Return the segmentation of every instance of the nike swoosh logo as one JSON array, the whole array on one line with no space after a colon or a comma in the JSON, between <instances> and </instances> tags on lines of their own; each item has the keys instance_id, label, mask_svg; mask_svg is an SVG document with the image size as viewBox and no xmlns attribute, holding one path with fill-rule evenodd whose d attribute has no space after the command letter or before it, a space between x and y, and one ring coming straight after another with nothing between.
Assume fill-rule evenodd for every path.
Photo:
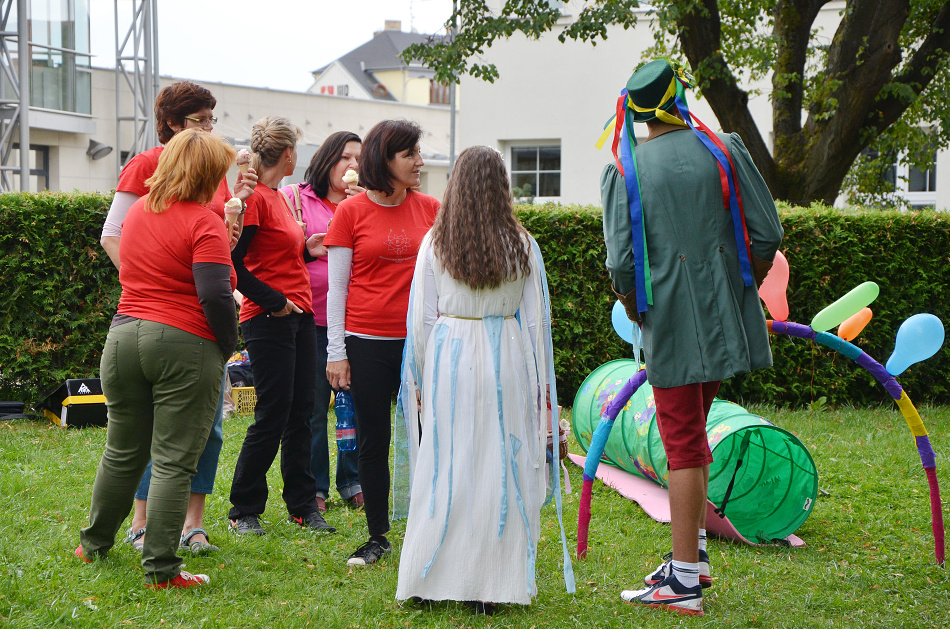
<instances>
[{"instance_id":1,"label":"nike swoosh logo","mask_svg":"<svg viewBox=\"0 0 950 629\"><path fill-rule=\"evenodd\" d=\"M654 592L651 598L654 600L660 600L664 601L673 600L690 600L686 596L678 595L665 595L658 592Z\"/></svg>"}]
</instances>

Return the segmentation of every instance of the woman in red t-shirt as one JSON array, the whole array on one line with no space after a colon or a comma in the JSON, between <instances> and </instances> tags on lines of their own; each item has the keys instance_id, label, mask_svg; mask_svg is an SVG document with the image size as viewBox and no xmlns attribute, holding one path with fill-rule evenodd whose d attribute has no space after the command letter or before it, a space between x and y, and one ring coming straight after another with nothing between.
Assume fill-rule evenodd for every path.
<instances>
[{"instance_id":1,"label":"woman in red t-shirt","mask_svg":"<svg viewBox=\"0 0 950 629\"><path fill-rule=\"evenodd\" d=\"M187 129L195 129L211 133L217 120L212 114L217 101L208 89L189 81L178 81L162 89L156 98L154 107L158 137L161 144L133 157L122 170L113 200L102 230L101 245L117 268L121 269L119 253L123 222L131 206L149 191L148 180L155 172L166 143L179 133ZM203 518L207 495L212 493L221 449L223 444L223 414L224 390L214 415L214 426L192 481L187 518L182 532L181 543L195 554L203 554L219 550L210 541L204 528ZM141 552L146 529L146 502L151 476L151 466L147 466L135 497L133 518L125 540ZM234 189L235 196L245 202L252 194L257 181L256 171L250 170L247 174L239 172ZM224 176L207 206L224 220L224 204L231 195Z\"/></svg>"},{"instance_id":2,"label":"woman in red t-shirt","mask_svg":"<svg viewBox=\"0 0 950 629\"><path fill-rule=\"evenodd\" d=\"M392 551L386 535L389 529L389 447L392 431L390 416L392 395L398 390L410 287L419 245L434 221L440 201L414 190L420 185L420 171L424 164L418 143L423 131L417 124L402 120L388 120L375 125L365 137L360 158L360 181L368 191L340 202L323 244L329 248L329 289L327 303L328 341L327 377L333 389L351 389L355 407L359 450L358 468L370 538L348 558L348 565L369 565Z\"/></svg>"},{"instance_id":3,"label":"woman in red t-shirt","mask_svg":"<svg viewBox=\"0 0 950 629\"><path fill-rule=\"evenodd\" d=\"M316 328L313 316L310 277L304 264L327 252L322 245L323 233L307 239L281 193L276 189L283 177L293 174L297 160L296 143L302 132L286 118L271 116L254 123L251 136L252 164L260 174L256 193L248 200L241 237L231 254L241 294L245 295L239 318L251 365L257 397L254 422L249 426L236 464L230 496L229 527L237 534L264 534L259 518L264 510L268 492L266 475L280 448L283 495L291 522L319 532L334 532L320 514L316 500L316 483L310 468L311 433L309 420L314 409L317 356Z\"/></svg>"},{"instance_id":4,"label":"woman in red t-shirt","mask_svg":"<svg viewBox=\"0 0 950 629\"><path fill-rule=\"evenodd\" d=\"M93 488L89 527L82 529L76 555L85 561L104 556L115 543L115 535L129 511L138 484L151 457L155 472L148 494L148 535L144 538L142 559L147 586L189 588L208 583L208 576L181 572L177 551L188 505L189 484L211 431L226 360L238 343L232 292L234 288L227 231L223 221L206 206L236 155L224 140L194 129L177 134L159 160L148 196L132 206L125 221L126 236L120 246L122 296L102 353L101 372L103 392L108 400L107 443Z\"/></svg>"},{"instance_id":5,"label":"woman in red t-shirt","mask_svg":"<svg viewBox=\"0 0 950 629\"><path fill-rule=\"evenodd\" d=\"M356 171L362 144L358 134L341 130L328 136L313 157L305 174L305 181L281 188L293 207L295 213L305 224L305 235L325 233L339 203L348 197L365 191L356 181L343 181L347 171ZM316 406L310 421L312 435L311 468L316 480L317 502L321 512L326 511L330 487L330 467L327 426L331 389L326 377L327 343L326 303L328 275L327 257L323 256L307 265L311 283L313 312L317 331L318 357L316 380ZM342 498L355 508L363 505L363 497L358 475L358 447L351 449L337 449L336 488Z\"/></svg>"}]
</instances>

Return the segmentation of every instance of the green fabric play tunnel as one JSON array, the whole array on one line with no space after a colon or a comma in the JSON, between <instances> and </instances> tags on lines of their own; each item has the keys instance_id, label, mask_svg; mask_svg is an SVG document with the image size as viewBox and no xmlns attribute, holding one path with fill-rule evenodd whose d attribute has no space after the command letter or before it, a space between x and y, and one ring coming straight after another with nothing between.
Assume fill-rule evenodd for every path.
<instances>
[{"instance_id":1,"label":"green fabric play tunnel","mask_svg":"<svg viewBox=\"0 0 950 629\"><path fill-rule=\"evenodd\" d=\"M717 399L711 408L707 423L707 436L714 460L710 467L709 500L723 510L737 531L749 540L764 543L787 537L801 526L811 513L817 493L817 473L813 459L805 446L792 434L730 402ZM646 382L633 395L617 417L607 442L602 460L633 474L646 478L666 487L668 483L667 458L658 432L652 387ZM585 452L609 402L628 379L636 373L638 366L634 360L618 360L604 364L591 373L578 390L573 407L573 434Z\"/></svg>"}]
</instances>

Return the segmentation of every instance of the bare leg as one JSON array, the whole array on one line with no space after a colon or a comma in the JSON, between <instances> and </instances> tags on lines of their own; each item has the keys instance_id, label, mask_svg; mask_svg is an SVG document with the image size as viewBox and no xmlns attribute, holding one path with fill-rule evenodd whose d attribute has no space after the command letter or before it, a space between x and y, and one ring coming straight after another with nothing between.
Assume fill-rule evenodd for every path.
<instances>
[{"instance_id":1,"label":"bare leg","mask_svg":"<svg viewBox=\"0 0 950 629\"><path fill-rule=\"evenodd\" d=\"M690 563L698 563L698 531L704 523L706 507L706 491L709 469L707 465L702 467L671 470L669 480L669 497L671 513L671 523L674 560Z\"/></svg>"},{"instance_id":2,"label":"bare leg","mask_svg":"<svg viewBox=\"0 0 950 629\"><path fill-rule=\"evenodd\" d=\"M134 499L134 504L133 517L131 527L133 531L137 531L146 526L146 510L147 500Z\"/></svg>"},{"instance_id":3,"label":"bare leg","mask_svg":"<svg viewBox=\"0 0 950 629\"><path fill-rule=\"evenodd\" d=\"M203 528L203 517L206 501L206 494L198 493L190 493L187 511L182 533L182 537L195 528ZM192 543L196 541L210 543L207 537L199 533L191 539Z\"/></svg>"}]
</instances>

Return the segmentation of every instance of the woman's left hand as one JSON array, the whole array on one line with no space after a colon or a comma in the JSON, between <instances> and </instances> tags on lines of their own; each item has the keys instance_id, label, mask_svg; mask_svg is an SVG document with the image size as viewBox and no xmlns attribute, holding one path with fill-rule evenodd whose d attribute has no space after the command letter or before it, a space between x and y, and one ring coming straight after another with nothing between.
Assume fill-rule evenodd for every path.
<instances>
[{"instance_id":1,"label":"woman's left hand","mask_svg":"<svg viewBox=\"0 0 950 629\"><path fill-rule=\"evenodd\" d=\"M357 184L353 183L354 184L348 184L345 193L348 198L359 194L367 190Z\"/></svg>"},{"instance_id":2,"label":"woman's left hand","mask_svg":"<svg viewBox=\"0 0 950 629\"><path fill-rule=\"evenodd\" d=\"M316 233L309 237L306 242L306 246L309 254L313 257L323 257L328 255L328 248L323 243L326 233Z\"/></svg>"},{"instance_id":3,"label":"woman's left hand","mask_svg":"<svg viewBox=\"0 0 950 629\"><path fill-rule=\"evenodd\" d=\"M230 248L233 249L239 241L242 232L243 222L244 221L240 220L232 224L224 223L229 227L230 233L229 231Z\"/></svg>"},{"instance_id":4,"label":"woman's left hand","mask_svg":"<svg viewBox=\"0 0 950 629\"><path fill-rule=\"evenodd\" d=\"M238 172L238 177L233 191L235 197L245 201L253 194L258 182L258 177L257 173L253 168L249 168L247 173Z\"/></svg>"}]
</instances>

